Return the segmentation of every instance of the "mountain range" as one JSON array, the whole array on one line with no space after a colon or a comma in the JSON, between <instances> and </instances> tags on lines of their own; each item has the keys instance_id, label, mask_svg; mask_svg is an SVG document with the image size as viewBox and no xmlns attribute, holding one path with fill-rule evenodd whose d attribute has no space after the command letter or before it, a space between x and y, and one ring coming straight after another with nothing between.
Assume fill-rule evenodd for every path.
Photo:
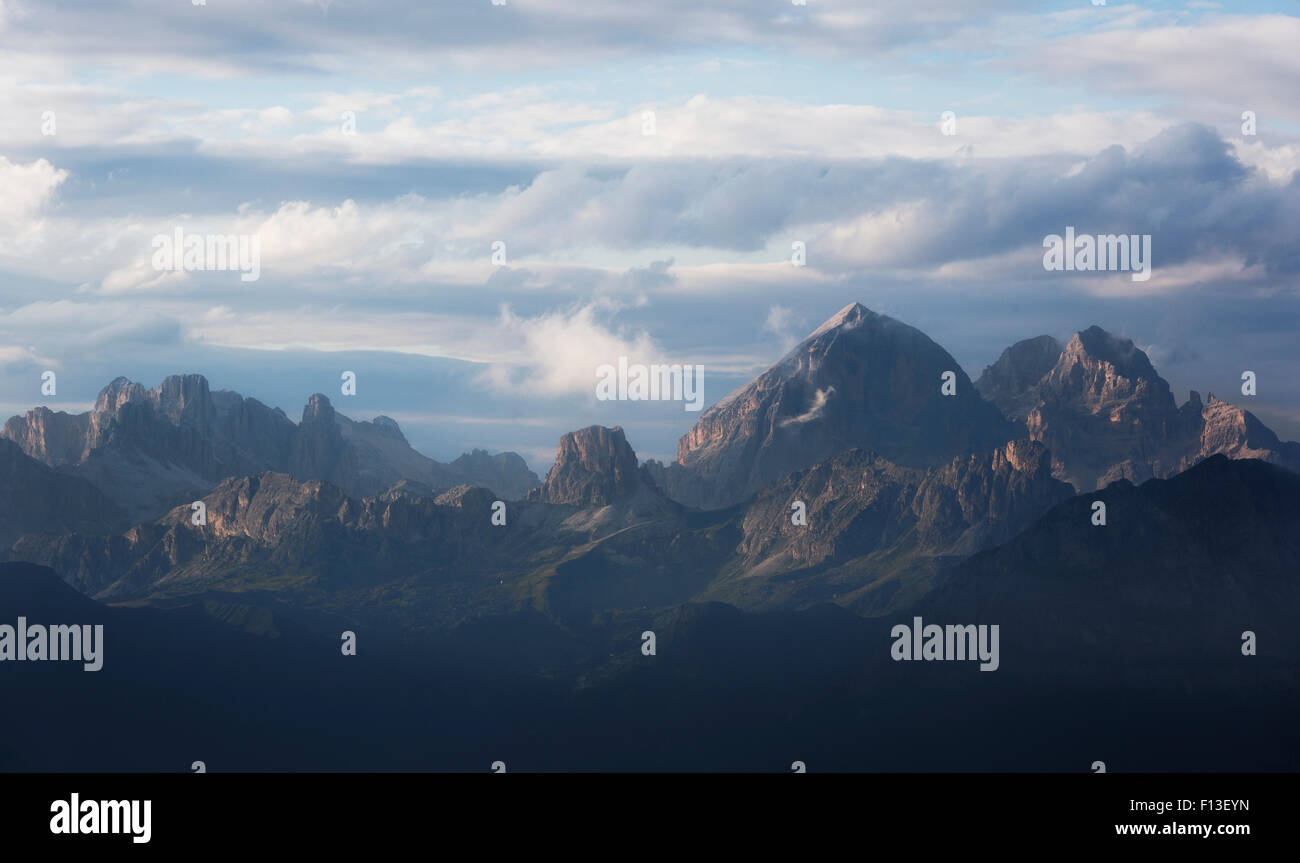
<instances>
[{"instance_id":1,"label":"mountain range","mask_svg":"<svg viewBox=\"0 0 1300 863\"><path fill-rule=\"evenodd\" d=\"M977 390L1025 428L1030 438L1044 443L1052 453L1054 473L1083 492L1104 487L1120 477L1136 483L1154 477L1169 477L1210 456L1221 453L1234 458L1255 458L1300 471L1300 444L1282 441L1250 412L1211 396L1204 403L1196 390L1182 406L1177 405L1167 382L1159 376L1147 357L1131 340L1114 336L1095 326L1074 334L1064 347L1047 335L1011 345L974 383Z\"/></svg>"},{"instance_id":2,"label":"mountain range","mask_svg":"<svg viewBox=\"0 0 1300 863\"><path fill-rule=\"evenodd\" d=\"M516 453L492 455L478 449L446 464L429 459L410 447L396 422L385 415L359 422L337 413L325 395L311 395L296 426L281 410L229 391L212 391L202 374L169 376L154 390L120 377L102 389L91 411L72 415L39 407L6 422L0 437L16 444L26 455L66 475L84 479L110 499L133 522L151 519L176 506L196 499L225 479L278 470L303 480L322 479L357 497L373 496L404 480L423 484L435 492L466 483L488 486L510 499L520 498L539 482Z\"/></svg>"},{"instance_id":3,"label":"mountain range","mask_svg":"<svg viewBox=\"0 0 1300 863\"><path fill-rule=\"evenodd\" d=\"M784 715L783 699L811 697L825 715L862 715L894 699L871 725L880 734L909 734L915 712L942 708L942 698L918 693L918 681L974 712L996 700L1000 726L980 725L1011 753L1018 741L1036 740L1062 758L1074 751L1025 726L1017 709L1070 721L1119 715L1141 692L1154 715L1174 704L1206 708L1257 696L1293 717L1300 648L1289 623L1300 604L1300 444L1279 441L1252 413L1211 396L1177 405L1168 385L1132 341L1089 326L1063 344L1046 335L1012 345L973 383L948 353L916 329L851 303L774 365L703 413L683 438L676 460L640 462L623 429L591 426L561 436L554 463L541 481L512 452L491 456L480 449L443 465L411 449L396 422L384 416L358 422L338 414L324 395L310 396L300 421L229 391L212 392L199 374L169 377L156 390L119 378L104 389L91 412L74 416L38 408L7 422L0 438L7 565L0 571L0 599L21 610L31 592L111 615L129 629L189 621L211 644L246 651L249 638L287 638L286 654L351 628L382 644L388 686L417 680L477 705L457 719L457 734L473 736L487 706L462 684L480 674L520 713L536 711L555 744L577 761L617 762L619 747L592 739L610 715L701 755L706 739L740 762L756 753L720 731L689 739L664 731L676 721L649 701L680 699L699 728L725 715L721 691L753 710ZM889 627L916 615L942 623L1000 623L1006 654L995 685L976 669L889 661ZM828 738L866 763L914 764L937 755L905 746L912 762L857 742L851 722L826 727ZM763 745L818 725L754 726ZM1267 752L1223 749L1224 764L1271 763ZM1241 633L1259 637L1260 649L1243 667ZM625 764L638 770L657 763L652 746ZM659 635L659 656L640 653L646 629ZM1055 688L1049 708L1031 694L1048 679ZM818 665L804 691L785 678ZM136 668L140 693L149 691L149 669ZM197 524L190 503L202 500L205 515Z\"/></svg>"},{"instance_id":4,"label":"mountain range","mask_svg":"<svg viewBox=\"0 0 1300 863\"><path fill-rule=\"evenodd\" d=\"M4 425L11 490L39 503L10 522L10 558L47 564L87 594L119 601L181 596L211 590L258 590L327 609L386 607L361 596L401 597L402 616L456 625L482 614L528 607L565 617L689 601L723 601L745 609L805 608L831 601L867 615L884 615L924 598L953 563L1010 540L1056 504L1111 481L1170 476L1214 454L1260 459L1294 469L1297 444L1280 442L1251 413L1214 399L1175 406L1169 387L1134 344L1091 326L1063 345L1046 336L1014 344L972 384L949 354L915 329L851 303L755 380L708 409L681 442L676 463L640 462L622 429L594 426L563 435L547 478L540 483L516 455L473 452L446 466L418 454L387 416L361 423L338 414L324 395L311 396L297 425L254 399L210 390L201 375L172 376L154 391L120 378L104 389L91 412L75 416L38 408ZM504 526L491 522L493 501L511 499ZM191 500L205 502L207 525L192 524ZM955 392L943 393L944 372L951 372ZM803 523L791 517L795 500L803 506Z\"/></svg>"}]
</instances>

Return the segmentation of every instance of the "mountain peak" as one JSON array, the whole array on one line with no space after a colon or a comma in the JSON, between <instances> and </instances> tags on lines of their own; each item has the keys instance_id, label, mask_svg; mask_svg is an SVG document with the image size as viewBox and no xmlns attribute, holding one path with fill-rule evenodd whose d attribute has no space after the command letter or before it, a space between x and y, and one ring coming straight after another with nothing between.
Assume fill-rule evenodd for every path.
<instances>
[{"instance_id":1,"label":"mountain peak","mask_svg":"<svg viewBox=\"0 0 1300 863\"><path fill-rule=\"evenodd\" d=\"M302 423L314 421L333 421L335 412L328 397L320 393L315 393L309 397L302 415Z\"/></svg>"},{"instance_id":2,"label":"mountain peak","mask_svg":"<svg viewBox=\"0 0 1300 863\"><path fill-rule=\"evenodd\" d=\"M49 467L80 476L123 510L134 523L150 521L178 504L193 501L222 480L271 470L289 474L300 480L327 480L356 499L375 496L405 478L439 491L465 483L491 488L517 501L540 482L517 454L476 452L449 465L436 462L412 448L395 420L382 414L367 422L355 422L336 412L329 398L319 392L308 398L298 425L281 411L229 390L210 390L206 376L190 373L167 376L154 390L119 376L100 391L93 410L74 415L39 407L5 422L0 437L14 442L25 455Z\"/></svg>"},{"instance_id":3,"label":"mountain peak","mask_svg":"<svg viewBox=\"0 0 1300 863\"><path fill-rule=\"evenodd\" d=\"M96 414L116 414L124 405L151 402L161 416L165 417L173 424L206 422L214 410L208 380L202 374L188 373L167 376L155 389L149 390L142 385L123 376L117 377L100 391L92 412Z\"/></svg>"},{"instance_id":4,"label":"mountain peak","mask_svg":"<svg viewBox=\"0 0 1300 863\"><path fill-rule=\"evenodd\" d=\"M1117 372L1131 380L1158 378L1157 374L1145 352L1136 347L1131 339L1113 335L1098 326L1094 325L1085 330L1076 332L1066 348L1066 353L1073 356L1086 355L1114 366Z\"/></svg>"},{"instance_id":5,"label":"mountain peak","mask_svg":"<svg viewBox=\"0 0 1300 863\"><path fill-rule=\"evenodd\" d=\"M1065 348L1049 334L1020 341L1005 349L996 362L986 368L974 385L983 396L994 403L1007 416L1018 421L1023 421L1038 399L1037 385L1056 364Z\"/></svg>"},{"instance_id":6,"label":"mountain peak","mask_svg":"<svg viewBox=\"0 0 1300 863\"><path fill-rule=\"evenodd\" d=\"M141 384L133 382L125 376L118 376L99 392L93 411L97 413L114 413L124 404L147 399L147 392Z\"/></svg>"},{"instance_id":7,"label":"mountain peak","mask_svg":"<svg viewBox=\"0 0 1300 863\"><path fill-rule=\"evenodd\" d=\"M809 335L810 339L834 329L840 328L851 329L856 327L865 319L879 316L860 303L855 301L844 307L828 319Z\"/></svg>"},{"instance_id":8,"label":"mountain peak","mask_svg":"<svg viewBox=\"0 0 1300 863\"><path fill-rule=\"evenodd\" d=\"M156 389L148 394L156 403L160 412L176 425L185 422L202 424L210 419L213 409L208 380L203 375L191 373L167 376Z\"/></svg>"},{"instance_id":9,"label":"mountain peak","mask_svg":"<svg viewBox=\"0 0 1300 863\"><path fill-rule=\"evenodd\" d=\"M457 484L468 483L489 488L504 495L511 500L522 499L531 491L539 487L541 481L529 468L521 456L513 452L504 452L493 455L483 448L475 448L461 455L447 466L449 474Z\"/></svg>"},{"instance_id":10,"label":"mountain peak","mask_svg":"<svg viewBox=\"0 0 1300 863\"><path fill-rule=\"evenodd\" d=\"M678 502L702 508L720 508L740 502L766 484L851 448L865 448L908 467L936 466L956 456L999 446L1014 436L1015 427L978 394L956 360L922 331L854 302L846 306L776 364L705 411L678 444L677 463L693 476L670 470L658 479ZM949 398L940 387L949 374L955 376L955 394Z\"/></svg>"},{"instance_id":11,"label":"mountain peak","mask_svg":"<svg viewBox=\"0 0 1300 863\"><path fill-rule=\"evenodd\" d=\"M373 419L372 424L375 428L387 436L404 443L408 443L398 424L394 419L385 415L379 415Z\"/></svg>"},{"instance_id":12,"label":"mountain peak","mask_svg":"<svg viewBox=\"0 0 1300 863\"><path fill-rule=\"evenodd\" d=\"M586 506L605 506L634 492L638 484L638 460L621 427L610 428L595 425L567 433L560 439L555 463L548 472L544 485L529 495L545 502Z\"/></svg>"}]
</instances>

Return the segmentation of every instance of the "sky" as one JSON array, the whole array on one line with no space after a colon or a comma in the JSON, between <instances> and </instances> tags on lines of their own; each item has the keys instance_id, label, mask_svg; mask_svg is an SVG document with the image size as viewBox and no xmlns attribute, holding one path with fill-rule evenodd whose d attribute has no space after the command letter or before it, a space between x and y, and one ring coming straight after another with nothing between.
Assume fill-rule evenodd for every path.
<instances>
[{"instance_id":1,"label":"sky","mask_svg":"<svg viewBox=\"0 0 1300 863\"><path fill-rule=\"evenodd\" d=\"M903 4L828 0L664 0L651 4L581 0L390 2L386 0L68 0L58 3L0 1L0 412L7 417L39 404L79 412L119 374L155 387L165 375L190 371L298 416L313 391L354 419L393 416L418 450L445 461L473 447L517 451L543 474L561 433L594 423L623 426L640 457L667 459L698 416L679 402L597 401L596 368L626 355L631 362L702 365L706 405L746 382L846 304L856 301L917 327L947 349L973 379L1012 342L1046 333L1062 339L1093 324L1135 340L1183 401L1191 388L1246 406L1285 438L1300 439L1300 175L1300 5L1292 2L1161 3L916 0ZM1045 236L1075 233L1151 236L1151 278L1136 282L1129 272L1062 272L1043 267ZM260 271L159 269L156 240L176 233L257 238ZM1241 371L1257 372L1257 396L1241 396ZM341 394L341 372L356 373L356 395ZM41 393L43 372L57 373L56 394Z\"/></svg>"}]
</instances>

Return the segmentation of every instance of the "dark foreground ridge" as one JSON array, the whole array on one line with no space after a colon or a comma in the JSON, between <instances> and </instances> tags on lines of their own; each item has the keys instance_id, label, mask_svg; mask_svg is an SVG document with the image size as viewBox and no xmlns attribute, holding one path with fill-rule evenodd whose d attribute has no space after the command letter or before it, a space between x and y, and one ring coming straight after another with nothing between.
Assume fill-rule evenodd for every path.
<instances>
[{"instance_id":1,"label":"dark foreground ridge","mask_svg":"<svg viewBox=\"0 0 1300 863\"><path fill-rule=\"evenodd\" d=\"M1060 503L1016 538L953 569L927 600L882 618L865 619L833 605L755 614L714 602L607 615L578 629L546 613L524 608L413 639L254 593L205 595L143 608L106 606L78 594L49 569L17 562L0 566L0 623L14 618L105 625L104 670L91 674L62 663L2 663L5 690L25 711L4 714L0 763L6 769L185 770L193 760L245 769L482 769L496 759L523 770L785 770L794 758L828 770L1086 770L1096 758L1123 770L1297 770L1296 676L1300 655L1292 619L1300 558L1300 478L1269 464L1218 457L1169 480L1115 485L1098 495L1110 508L1107 527L1091 526L1089 496ZM1000 624L1000 669L990 674L967 662L898 662L891 659L891 628L917 615L933 623ZM357 656L342 656L338 639L347 628L360 635ZM1241 655L1242 630L1258 635L1258 656ZM641 653L643 631L657 633L656 655Z\"/></svg>"}]
</instances>

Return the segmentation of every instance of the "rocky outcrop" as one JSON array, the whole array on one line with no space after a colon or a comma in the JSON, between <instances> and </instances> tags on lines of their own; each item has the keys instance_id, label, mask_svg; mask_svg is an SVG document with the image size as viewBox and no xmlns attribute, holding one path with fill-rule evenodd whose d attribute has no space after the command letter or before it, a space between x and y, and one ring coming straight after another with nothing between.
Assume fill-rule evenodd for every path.
<instances>
[{"instance_id":1,"label":"rocky outcrop","mask_svg":"<svg viewBox=\"0 0 1300 863\"><path fill-rule=\"evenodd\" d=\"M744 500L766 484L853 447L869 449L903 466L924 468L944 463L956 456L999 446L1014 436L1014 426L980 396L952 356L918 330L855 303L843 308L780 361L753 381L708 409L678 444L677 469L656 469L670 496L686 504L704 508L722 507ZM956 395L946 396L940 390L946 372L955 375Z\"/></svg>"},{"instance_id":2,"label":"rocky outcrop","mask_svg":"<svg viewBox=\"0 0 1300 863\"><path fill-rule=\"evenodd\" d=\"M1159 376L1147 357L1133 342L1094 326L1075 334L1037 381L1030 379L1053 349L1047 336L1014 345L984 374L976 385L1012 417L1024 416L1028 435L1051 450L1055 474L1082 491L1102 488L1121 478L1136 484L1155 477L1169 477L1218 452L1234 458L1256 458L1300 470L1300 444L1282 442L1251 413L1213 398L1203 405L1197 391L1179 408L1167 382Z\"/></svg>"},{"instance_id":3,"label":"rocky outcrop","mask_svg":"<svg viewBox=\"0 0 1300 863\"><path fill-rule=\"evenodd\" d=\"M1044 443L1052 452L1058 476L1081 490L1095 489L1122 477L1135 483L1176 470L1181 460L1181 448L1188 432L1167 383L1157 375L1145 354L1129 340L1116 337L1095 326L1074 335L1054 365L1037 386L1038 404L1028 412L1027 425L1031 437Z\"/></svg>"},{"instance_id":4,"label":"rocky outcrop","mask_svg":"<svg viewBox=\"0 0 1300 863\"><path fill-rule=\"evenodd\" d=\"M92 411L76 416L37 408L7 422L2 435L18 444L30 457L88 481L117 503L133 521L150 518L178 503L197 498L221 478L284 466L296 427L283 413L232 393L212 393L204 376L190 374L167 377L157 389L149 390L125 378L117 378L100 392Z\"/></svg>"},{"instance_id":5,"label":"rocky outcrop","mask_svg":"<svg viewBox=\"0 0 1300 863\"><path fill-rule=\"evenodd\" d=\"M1007 541L1053 506L1074 495L1071 486L1053 477L1050 454L1040 443L1020 439L988 453L958 458L945 467L930 471L920 485L914 509L918 517L918 534L925 548L949 555L968 555Z\"/></svg>"},{"instance_id":6,"label":"rocky outcrop","mask_svg":"<svg viewBox=\"0 0 1300 863\"><path fill-rule=\"evenodd\" d=\"M54 412L43 406L29 411L25 417L13 417L6 422L3 431L3 437L19 446L25 454L51 467L77 463L84 458L90 414L71 415L64 412Z\"/></svg>"},{"instance_id":7,"label":"rocky outcrop","mask_svg":"<svg viewBox=\"0 0 1300 863\"><path fill-rule=\"evenodd\" d=\"M412 480L402 480L387 488L379 497L383 500L391 500L397 497L405 497L416 499L429 497L434 498L438 497L438 492L428 484Z\"/></svg>"},{"instance_id":8,"label":"rocky outcrop","mask_svg":"<svg viewBox=\"0 0 1300 863\"><path fill-rule=\"evenodd\" d=\"M1194 392L1187 406L1199 407L1197 421L1192 427L1196 431L1195 450L1184 459L1184 468L1217 454L1222 454L1234 459L1257 459L1286 467L1300 473L1300 443L1282 441L1250 412L1227 403L1209 394L1208 401L1201 407L1199 395Z\"/></svg>"},{"instance_id":9,"label":"rocky outcrop","mask_svg":"<svg viewBox=\"0 0 1300 863\"><path fill-rule=\"evenodd\" d=\"M328 398L318 393L312 395L304 408L291 451L287 472L292 476L305 480L321 479L345 489L362 485L355 450L346 446L338 418Z\"/></svg>"},{"instance_id":10,"label":"rocky outcrop","mask_svg":"<svg viewBox=\"0 0 1300 863\"><path fill-rule=\"evenodd\" d=\"M582 507L601 507L632 496L642 480L636 456L621 427L607 428L598 425L564 434L559 443L556 459L541 487L530 494L530 499L556 504L565 504Z\"/></svg>"},{"instance_id":11,"label":"rocky outcrop","mask_svg":"<svg viewBox=\"0 0 1300 863\"><path fill-rule=\"evenodd\" d=\"M440 506L452 506L463 509L468 509L481 514L486 514L490 512L493 504L498 498L492 490L472 485L459 485L437 496L434 502Z\"/></svg>"},{"instance_id":12,"label":"rocky outcrop","mask_svg":"<svg viewBox=\"0 0 1300 863\"><path fill-rule=\"evenodd\" d=\"M985 369L973 385L983 397L993 403L1009 418L1022 422L1038 400L1038 384L1056 364L1064 348L1054 337L1043 335L1021 341L1005 349L997 361Z\"/></svg>"}]
</instances>

